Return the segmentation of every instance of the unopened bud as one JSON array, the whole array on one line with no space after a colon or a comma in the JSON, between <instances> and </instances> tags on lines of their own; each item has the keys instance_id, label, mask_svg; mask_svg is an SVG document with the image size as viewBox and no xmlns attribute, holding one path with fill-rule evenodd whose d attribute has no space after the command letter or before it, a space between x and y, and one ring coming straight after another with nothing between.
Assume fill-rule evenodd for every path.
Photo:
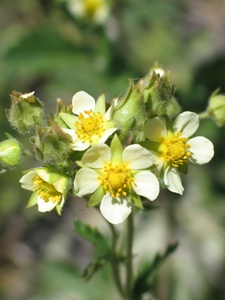
<instances>
[{"instance_id":1,"label":"unopened bud","mask_svg":"<svg viewBox=\"0 0 225 300\"><path fill-rule=\"evenodd\" d=\"M0 161L4 166L8 167L12 167L20 163L21 159L22 151L20 145L15 139L11 138L1 142L0 145Z\"/></svg>"},{"instance_id":2,"label":"unopened bud","mask_svg":"<svg viewBox=\"0 0 225 300\"><path fill-rule=\"evenodd\" d=\"M28 133L35 128L36 125L43 125L43 106L41 102L34 96L34 92L23 94L13 91L11 95L10 94L11 100L11 105L10 109L6 110L6 114L10 123L19 133L24 134Z\"/></svg>"},{"instance_id":3,"label":"unopened bud","mask_svg":"<svg viewBox=\"0 0 225 300\"><path fill-rule=\"evenodd\" d=\"M210 117L214 119L214 120L218 126L222 126L225 125L225 95L221 94L215 94L215 93L210 97L209 101L209 105L207 109L207 112Z\"/></svg>"}]
</instances>

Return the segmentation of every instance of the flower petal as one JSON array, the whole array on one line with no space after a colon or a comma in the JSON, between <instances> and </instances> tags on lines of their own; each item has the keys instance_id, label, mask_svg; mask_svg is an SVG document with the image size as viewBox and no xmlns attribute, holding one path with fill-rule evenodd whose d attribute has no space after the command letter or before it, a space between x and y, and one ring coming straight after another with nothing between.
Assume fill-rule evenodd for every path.
<instances>
[{"instance_id":1,"label":"flower petal","mask_svg":"<svg viewBox=\"0 0 225 300\"><path fill-rule=\"evenodd\" d=\"M153 159L151 154L148 150L137 144L133 144L133 145L128 146L124 149L123 154L123 162L129 164L129 168L132 169L145 169L149 167L153 164Z\"/></svg>"},{"instance_id":2,"label":"flower petal","mask_svg":"<svg viewBox=\"0 0 225 300\"><path fill-rule=\"evenodd\" d=\"M36 190L36 186L33 182L34 177L37 175L36 171L30 171L24 175L19 181L21 184L22 188L32 191L35 191Z\"/></svg>"},{"instance_id":3,"label":"flower petal","mask_svg":"<svg viewBox=\"0 0 225 300\"><path fill-rule=\"evenodd\" d=\"M151 140L149 141L161 142L163 137L167 136L166 135L167 130L166 129L166 123L164 118L156 117L147 122L146 127L145 125L144 133L147 139Z\"/></svg>"},{"instance_id":4,"label":"flower petal","mask_svg":"<svg viewBox=\"0 0 225 300\"><path fill-rule=\"evenodd\" d=\"M105 144L99 144L92 147L86 151L82 158L82 163L86 166L92 168L103 168L106 162L110 162L111 158L111 151L109 147Z\"/></svg>"},{"instance_id":5,"label":"flower petal","mask_svg":"<svg viewBox=\"0 0 225 300\"><path fill-rule=\"evenodd\" d=\"M199 123L199 117L197 113L187 111L178 115L176 119L174 121L174 133L181 132L184 137L189 137L193 135L196 131L198 129Z\"/></svg>"},{"instance_id":6,"label":"flower petal","mask_svg":"<svg viewBox=\"0 0 225 300\"><path fill-rule=\"evenodd\" d=\"M114 224L118 224L123 222L128 216L131 212L132 208L132 204L125 199L121 199L115 200L112 199L109 193L103 197L100 207L100 210L102 214L110 223Z\"/></svg>"},{"instance_id":7,"label":"flower petal","mask_svg":"<svg viewBox=\"0 0 225 300\"><path fill-rule=\"evenodd\" d=\"M180 175L177 169L175 168L169 167L165 170L164 177L164 182L168 189L171 191L182 195L184 190L181 180Z\"/></svg>"},{"instance_id":8,"label":"flower petal","mask_svg":"<svg viewBox=\"0 0 225 300\"><path fill-rule=\"evenodd\" d=\"M49 176L50 178L49 169L45 168L37 168L36 171L37 175L43 180L46 182L49 182Z\"/></svg>"},{"instance_id":9,"label":"flower petal","mask_svg":"<svg viewBox=\"0 0 225 300\"><path fill-rule=\"evenodd\" d=\"M156 199L159 193L159 184L158 180L154 174L149 171L142 171L144 172L140 172L134 176L135 180L135 184L133 187L134 191L139 195L144 197L152 201Z\"/></svg>"},{"instance_id":10,"label":"flower petal","mask_svg":"<svg viewBox=\"0 0 225 300\"><path fill-rule=\"evenodd\" d=\"M70 146L72 150L77 151L81 151L85 150L90 147L90 142L85 142L79 139L78 138L78 137L75 132L75 130L61 128L63 132L69 135L70 135L72 142L71 140Z\"/></svg>"},{"instance_id":11,"label":"flower petal","mask_svg":"<svg viewBox=\"0 0 225 300\"><path fill-rule=\"evenodd\" d=\"M72 110L74 114L79 115L79 113L86 111L91 111L89 110L95 111L95 99L87 93L83 91L80 91L75 94L72 99L72 104L73 108Z\"/></svg>"},{"instance_id":12,"label":"flower petal","mask_svg":"<svg viewBox=\"0 0 225 300\"><path fill-rule=\"evenodd\" d=\"M210 140L206 139L208 138L200 137L196 137L189 140L188 143L190 146L191 157L188 159L193 163L195 163L200 165L203 164L208 163L212 158L214 154L214 147Z\"/></svg>"},{"instance_id":13,"label":"flower petal","mask_svg":"<svg viewBox=\"0 0 225 300\"><path fill-rule=\"evenodd\" d=\"M99 139L99 143L103 143L118 129L116 128L110 128L106 130L105 131L101 137Z\"/></svg>"},{"instance_id":14,"label":"flower petal","mask_svg":"<svg viewBox=\"0 0 225 300\"><path fill-rule=\"evenodd\" d=\"M156 169L154 169L154 171L157 176L161 174L160 173L162 169L164 164L164 159L163 161L162 156L157 153L153 151L150 151L152 155L153 159L153 164L154 164Z\"/></svg>"},{"instance_id":15,"label":"flower petal","mask_svg":"<svg viewBox=\"0 0 225 300\"><path fill-rule=\"evenodd\" d=\"M43 212L50 211L54 209L58 203L58 201L54 202L50 201L47 201L47 202L42 199L41 197L38 197L37 203L38 207L38 211Z\"/></svg>"},{"instance_id":16,"label":"flower petal","mask_svg":"<svg viewBox=\"0 0 225 300\"><path fill-rule=\"evenodd\" d=\"M77 196L81 197L85 195L92 194L99 186L99 180L97 179L99 175L93 170L88 168L81 168L77 173L75 177L74 184L74 189Z\"/></svg>"}]
</instances>

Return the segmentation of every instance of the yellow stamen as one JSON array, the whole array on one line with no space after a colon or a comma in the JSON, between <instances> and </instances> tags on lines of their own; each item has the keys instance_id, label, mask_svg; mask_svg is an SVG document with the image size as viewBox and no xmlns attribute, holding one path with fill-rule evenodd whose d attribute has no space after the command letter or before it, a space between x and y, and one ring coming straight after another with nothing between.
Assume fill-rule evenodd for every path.
<instances>
[{"instance_id":1,"label":"yellow stamen","mask_svg":"<svg viewBox=\"0 0 225 300\"><path fill-rule=\"evenodd\" d=\"M59 201L61 199L62 195L61 193L57 191L53 185L45 181L38 176L36 176L33 180L34 183L37 187L37 192L38 194L44 201L49 202L47 201L55 202Z\"/></svg>"},{"instance_id":2,"label":"yellow stamen","mask_svg":"<svg viewBox=\"0 0 225 300\"><path fill-rule=\"evenodd\" d=\"M174 167L179 167L179 165L183 165L183 164L188 162L188 158L189 158L191 154L187 149L191 147L190 146L187 142L187 138L183 137L181 132L171 135L167 136L164 140L162 144L160 146L159 150L162 154L162 158L169 164L170 164Z\"/></svg>"},{"instance_id":3,"label":"yellow stamen","mask_svg":"<svg viewBox=\"0 0 225 300\"><path fill-rule=\"evenodd\" d=\"M104 120L100 112L95 113L91 110L89 111L84 111L84 114L82 113L79 114L78 119L74 125L76 130L76 133L79 139L85 142L91 142L94 137L101 137L104 131L105 131L104 126Z\"/></svg>"},{"instance_id":4,"label":"yellow stamen","mask_svg":"<svg viewBox=\"0 0 225 300\"><path fill-rule=\"evenodd\" d=\"M122 196L126 196L128 192L132 189L134 182L134 178L132 174L130 169L126 166L124 165L119 165L110 163L106 165L105 165L103 170L103 174L99 176L100 184L104 189L105 193L110 193L111 197L113 198Z\"/></svg>"},{"instance_id":5,"label":"yellow stamen","mask_svg":"<svg viewBox=\"0 0 225 300\"><path fill-rule=\"evenodd\" d=\"M84 0L84 6L85 10L87 13L88 14L93 15L96 11L102 4L102 0Z\"/></svg>"}]
</instances>

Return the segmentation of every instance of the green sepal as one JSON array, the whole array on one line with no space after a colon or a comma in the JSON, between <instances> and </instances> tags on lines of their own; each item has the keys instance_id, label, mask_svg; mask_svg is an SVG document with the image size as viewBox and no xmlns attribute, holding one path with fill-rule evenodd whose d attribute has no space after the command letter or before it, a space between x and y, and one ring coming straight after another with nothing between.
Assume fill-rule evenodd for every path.
<instances>
[{"instance_id":1,"label":"green sepal","mask_svg":"<svg viewBox=\"0 0 225 300\"><path fill-rule=\"evenodd\" d=\"M129 194L129 201L138 208L142 210L144 209L140 196L136 194L132 189Z\"/></svg>"},{"instance_id":2,"label":"green sepal","mask_svg":"<svg viewBox=\"0 0 225 300\"><path fill-rule=\"evenodd\" d=\"M100 112L102 116L103 115L104 115L106 110L105 97L105 95L103 94L101 95L100 95L96 103L95 110L95 112Z\"/></svg>"},{"instance_id":3,"label":"green sepal","mask_svg":"<svg viewBox=\"0 0 225 300\"><path fill-rule=\"evenodd\" d=\"M142 267L135 279L133 287L132 296L131 300L133 300L142 299L142 295L147 292L149 292L152 287L152 284L153 278L156 272L162 264L167 258L170 255L175 251L178 245L177 241L176 243L171 244L167 247L166 251L162 254L157 254L152 262L146 262Z\"/></svg>"},{"instance_id":4,"label":"green sepal","mask_svg":"<svg viewBox=\"0 0 225 300\"><path fill-rule=\"evenodd\" d=\"M38 194L36 190L35 192L33 192L30 198L26 207L27 208L29 208L33 206L37 203L38 198Z\"/></svg>"},{"instance_id":5,"label":"green sepal","mask_svg":"<svg viewBox=\"0 0 225 300\"><path fill-rule=\"evenodd\" d=\"M66 113L59 113L59 115L62 119L68 126L70 129L74 129L75 131L75 127L74 125L78 119L78 117L74 115Z\"/></svg>"},{"instance_id":6,"label":"green sepal","mask_svg":"<svg viewBox=\"0 0 225 300\"><path fill-rule=\"evenodd\" d=\"M117 135L118 134L115 134L112 139L110 147L112 155L111 161L114 163L118 163L121 164L123 162L122 157L123 151L123 147Z\"/></svg>"},{"instance_id":7,"label":"green sepal","mask_svg":"<svg viewBox=\"0 0 225 300\"><path fill-rule=\"evenodd\" d=\"M87 206L90 207L94 206L100 203L101 202L104 195L104 191L102 186L100 186L92 195L89 200Z\"/></svg>"},{"instance_id":8,"label":"green sepal","mask_svg":"<svg viewBox=\"0 0 225 300\"><path fill-rule=\"evenodd\" d=\"M153 152L159 153L159 146L162 144L158 142L154 142L152 141L147 140L139 143L142 147L143 147L150 151L155 151Z\"/></svg>"},{"instance_id":9,"label":"green sepal","mask_svg":"<svg viewBox=\"0 0 225 300\"><path fill-rule=\"evenodd\" d=\"M188 162L186 163L182 164L184 165L179 165L178 169L179 171L180 172L185 175L188 173Z\"/></svg>"}]
</instances>

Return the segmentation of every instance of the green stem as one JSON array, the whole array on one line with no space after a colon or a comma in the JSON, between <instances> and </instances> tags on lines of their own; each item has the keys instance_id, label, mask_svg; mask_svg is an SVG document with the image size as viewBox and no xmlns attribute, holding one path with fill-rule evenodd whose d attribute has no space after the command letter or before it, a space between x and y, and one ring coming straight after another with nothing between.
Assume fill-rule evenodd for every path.
<instances>
[{"instance_id":1,"label":"green stem","mask_svg":"<svg viewBox=\"0 0 225 300\"><path fill-rule=\"evenodd\" d=\"M127 221L127 260L126 279L126 299L128 300L132 299L132 293L133 275L133 265L132 261L133 257L132 253L133 241L134 230L133 221L133 213L131 213L128 218Z\"/></svg>"},{"instance_id":2,"label":"green stem","mask_svg":"<svg viewBox=\"0 0 225 300\"><path fill-rule=\"evenodd\" d=\"M209 117L208 112L206 111L199 114L200 119L204 119Z\"/></svg>"},{"instance_id":3,"label":"green stem","mask_svg":"<svg viewBox=\"0 0 225 300\"><path fill-rule=\"evenodd\" d=\"M115 283L118 290L118 291L122 297L123 300L124 298L124 293L122 285L120 276L120 272L118 264L118 260L119 254L117 251L117 236L118 236L114 226L110 223L109 223L112 234L112 259L111 263L112 271Z\"/></svg>"}]
</instances>

